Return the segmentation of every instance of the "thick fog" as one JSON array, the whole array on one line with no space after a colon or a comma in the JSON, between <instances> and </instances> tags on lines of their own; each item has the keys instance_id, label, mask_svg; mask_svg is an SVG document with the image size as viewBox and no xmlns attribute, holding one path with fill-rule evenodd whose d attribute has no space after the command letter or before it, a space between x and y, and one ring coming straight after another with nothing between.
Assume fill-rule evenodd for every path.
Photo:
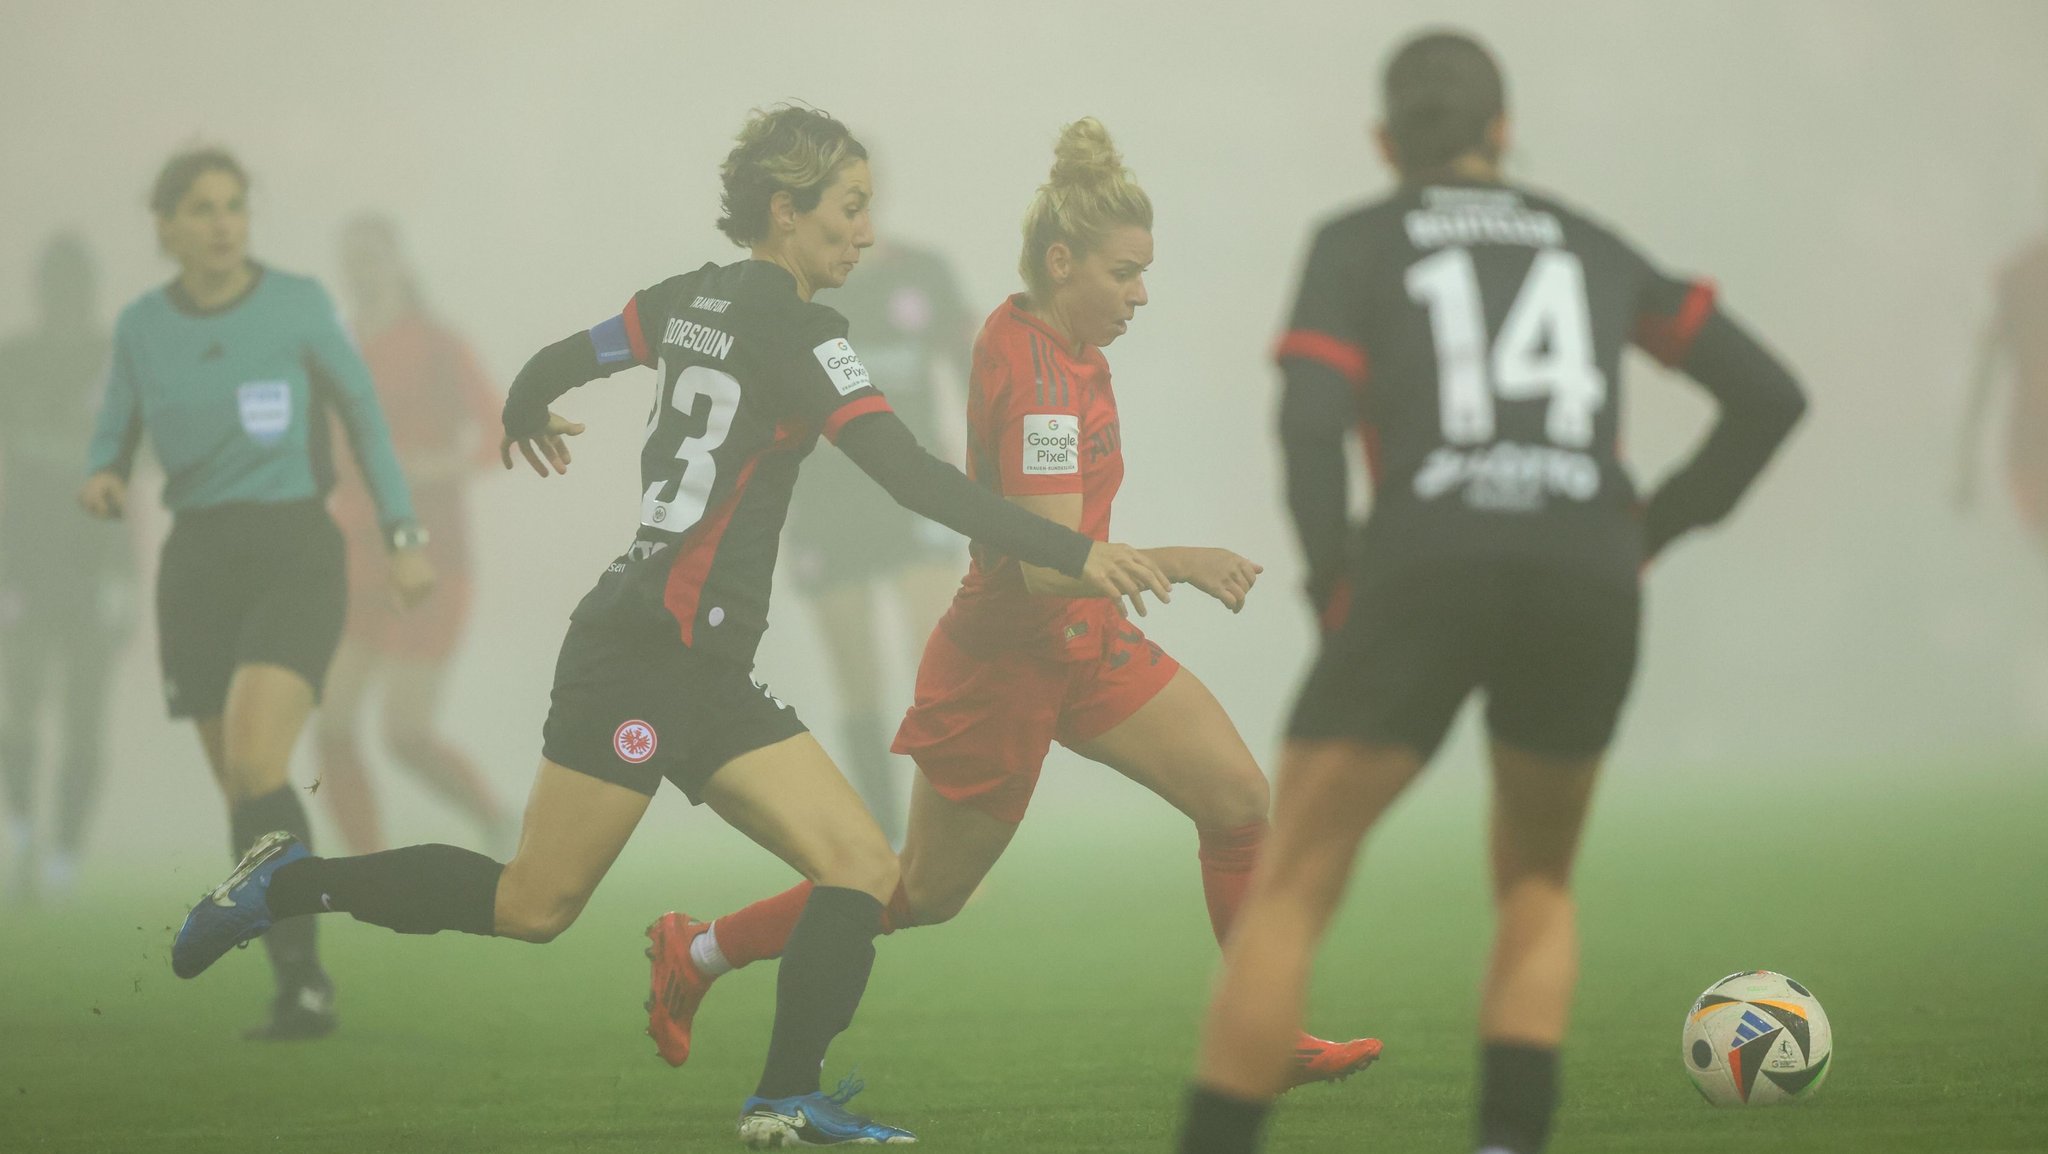
<instances>
[{"instance_id":1,"label":"thick fog","mask_svg":"<svg viewBox=\"0 0 2048 1154\"><path fill-rule=\"evenodd\" d=\"M1672 270L1703 274L1797 371L1814 401L1809 419L1729 523L1680 545L1650 573L1643 671L1615 758L1616 774L1700 790L1699 767L1838 775L1950 757L1959 764L2048 735L2048 568L2003 495L1997 433L1988 429L1977 511L1964 518L1950 500L1966 382L1998 267L2048 225L2048 5L2014 2L1567 3L963 4L122 3L9 0L0 24L0 331L33 321L32 269L48 235L74 228L95 250L104 318L174 271L157 251L144 196L165 156L197 141L231 147L252 173L253 255L338 286L337 229L364 209L396 217L433 307L472 340L501 388L533 350L615 313L636 288L738 251L716 232L718 165L749 108L801 99L843 118L873 149L879 231L945 252L979 315L1017 288L1018 222L1064 121L1100 117L1158 206L1151 303L1112 350L1128 471L1114 535L1138 544L1226 544L1268 567L1248 609L1235 617L1187 589L1145 628L1213 688L1264 760L1313 642L1295 546L1280 498L1272 348L1313 222L1390 186L1370 141L1380 65L1397 41L1431 23L1464 26L1493 45L1510 78L1513 175L1606 220ZM589 424L570 476L488 475L473 491L479 558L476 606L446 707L446 725L515 797L536 764L554 656L570 607L634 533L639 444L653 375L634 370L566 397L557 409ZM110 722L111 777L98 839L156 848L190 841L162 817L222 820L190 726L165 720L147 624L125 654ZM1633 354L1626 370L1627 446L1639 479L1650 483L1690 449L1712 414L1693 385ZM782 583L759 675L828 736L837 710L805 605ZM140 547L153 552L167 525L152 479L138 477L132 518ZM1052 798L1087 799L1102 774L1062 766L1048 786ZM908 702L908 645L890 641L891 695Z\"/></svg>"}]
</instances>

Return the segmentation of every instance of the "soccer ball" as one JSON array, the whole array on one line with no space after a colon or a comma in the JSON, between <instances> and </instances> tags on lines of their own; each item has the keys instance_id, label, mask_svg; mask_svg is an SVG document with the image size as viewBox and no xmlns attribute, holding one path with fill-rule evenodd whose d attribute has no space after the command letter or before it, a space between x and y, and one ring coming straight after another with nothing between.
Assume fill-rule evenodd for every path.
<instances>
[{"instance_id":1,"label":"soccer ball","mask_svg":"<svg viewBox=\"0 0 2048 1154\"><path fill-rule=\"evenodd\" d=\"M1682 1056L1685 1068L1706 1100L1716 1106L1764 1105L1808 1098L1818 1091L1832 1062L1832 1032L1827 1018L1818 1001L1803 984L1776 972L1759 970L1734 973L1710 986L1693 1004L1686 1017L1682 1033Z\"/></svg>"}]
</instances>

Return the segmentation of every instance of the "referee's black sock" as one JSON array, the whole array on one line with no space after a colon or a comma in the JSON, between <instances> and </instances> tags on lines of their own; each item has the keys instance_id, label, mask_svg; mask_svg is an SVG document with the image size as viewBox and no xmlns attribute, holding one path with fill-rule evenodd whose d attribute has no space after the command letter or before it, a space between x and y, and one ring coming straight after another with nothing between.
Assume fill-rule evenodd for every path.
<instances>
[{"instance_id":1,"label":"referee's black sock","mask_svg":"<svg viewBox=\"0 0 2048 1154\"><path fill-rule=\"evenodd\" d=\"M1179 1148L1180 1154L1249 1154L1258 1149L1260 1133L1271 1108L1271 1101L1241 1099L1198 1084L1190 1093Z\"/></svg>"},{"instance_id":2,"label":"referee's black sock","mask_svg":"<svg viewBox=\"0 0 2048 1154\"><path fill-rule=\"evenodd\" d=\"M1480 1148L1487 1150L1498 1149L1520 1154L1540 1154L1546 1146L1558 1097L1558 1053L1556 1048L1493 1042L1483 1045L1478 1127Z\"/></svg>"},{"instance_id":3,"label":"referee's black sock","mask_svg":"<svg viewBox=\"0 0 2048 1154\"><path fill-rule=\"evenodd\" d=\"M777 984L776 1013L765 1068L756 1092L759 1097L784 1098L818 1092L823 1062L832 1040L850 1025L867 983L875 954L872 940L880 931L883 905L872 896L853 889L819 886L813 890L784 949Z\"/></svg>"},{"instance_id":4,"label":"referee's black sock","mask_svg":"<svg viewBox=\"0 0 2048 1154\"><path fill-rule=\"evenodd\" d=\"M232 855L237 861L260 836L277 830L287 831L312 850L309 819L295 789L287 783L274 791L233 805L230 816ZM317 957L317 926L311 918L278 920L262 938L281 989L293 989L325 982Z\"/></svg>"},{"instance_id":5,"label":"referee's black sock","mask_svg":"<svg viewBox=\"0 0 2048 1154\"><path fill-rule=\"evenodd\" d=\"M431 934L447 929L485 936L494 935L496 891L504 866L476 852L444 844L426 844L346 858L309 858L280 867L273 875L266 897L273 916L282 919L318 912L347 912L358 920L410 934Z\"/></svg>"}]
</instances>

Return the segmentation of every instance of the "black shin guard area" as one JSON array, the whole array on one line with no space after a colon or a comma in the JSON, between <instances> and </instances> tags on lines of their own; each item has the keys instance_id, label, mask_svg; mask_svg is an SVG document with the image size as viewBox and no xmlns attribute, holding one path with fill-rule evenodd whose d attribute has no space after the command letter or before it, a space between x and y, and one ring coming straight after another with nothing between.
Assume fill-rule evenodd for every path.
<instances>
[{"instance_id":1,"label":"black shin guard area","mask_svg":"<svg viewBox=\"0 0 2048 1154\"><path fill-rule=\"evenodd\" d=\"M272 878L268 898L274 916L323 911L345 912L362 921L410 934L432 934L446 929L486 936L494 934L495 896L503 865L478 853L441 843L407 847L352 858L308 859L280 868Z\"/></svg>"},{"instance_id":2,"label":"black shin guard area","mask_svg":"<svg viewBox=\"0 0 2048 1154\"><path fill-rule=\"evenodd\" d=\"M756 1092L761 1097L785 1098L818 1091L821 1068L832 1040L850 1025L865 989L874 958L873 940L880 930L883 905L868 894L846 888L818 887L812 892L784 950L777 985L776 1013L765 1069Z\"/></svg>"},{"instance_id":3,"label":"black shin guard area","mask_svg":"<svg viewBox=\"0 0 2048 1154\"><path fill-rule=\"evenodd\" d=\"M1554 1048L1488 1042L1483 1048L1479 1112L1479 1145L1483 1148L1496 1147L1522 1154L1540 1154L1546 1146L1558 1097L1558 1054Z\"/></svg>"},{"instance_id":4,"label":"black shin guard area","mask_svg":"<svg viewBox=\"0 0 2048 1154\"><path fill-rule=\"evenodd\" d=\"M288 784L268 794L236 804L230 811L231 857L238 859L259 837L277 830L289 832L311 850L310 822L296 790ZM316 924L310 919L280 918L262 939L281 987L292 988L315 983L319 977Z\"/></svg>"},{"instance_id":5,"label":"black shin guard area","mask_svg":"<svg viewBox=\"0 0 2048 1154\"><path fill-rule=\"evenodd\" d=\"M1250 1154L1257 1149L1260 1132L1271 1107L1267 1101L1246 1101L1200 1086L1191 1091L1179 1148L1180 1154Z\"/></svg>"}]
</instances>

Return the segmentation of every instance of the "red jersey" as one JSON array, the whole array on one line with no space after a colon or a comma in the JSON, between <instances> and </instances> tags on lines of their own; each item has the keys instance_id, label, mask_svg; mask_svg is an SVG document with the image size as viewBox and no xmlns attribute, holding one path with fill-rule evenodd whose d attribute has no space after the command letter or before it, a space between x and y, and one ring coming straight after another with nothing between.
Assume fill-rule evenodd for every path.
<instances>
[{"instance_id":1,"label":"red jersey","mask_svg":"<svg viewBox=\"0 0 2048 1154\"><path fill-rule=\"evenodd\" d=\"M496 465L500 399L469 347L459 336L430 317L416 311L359 342L363 359L369 367L397 456L407 474L419 521L429 532L428 556L442 576L453 579L466 573L470 563L466 504L463 495L469 473ZM385 547L378 529L377 513L351 460L337 460L338 478L331 510L349 539L351 560L359 567L351 580L381 587Z\"/></svg>"},{"instance_id":2,"label":"red jersey","mask_svg":"<svg viewBox=\"0 0 2048 1154\"><path fill-rule=\"evenodd\" d=\"M1099 542L1108 540L1112 504L1124 475L1118 416L1107 362L1099 348L1089 347L1077 354L1043 321L1027 312L1017 295L1001 304L983 325L973 349L968 412L968 476L990 489L1008 496L1080 493L1084 500L1079 532ZM1099 655L1117 611L1107 599L1040 596L1026 592L1019 563L976 542L971 547L971 567L940 628L970 653L1026 651L1061 660L1091 660Z\"/></svg>"}]
</instances>

